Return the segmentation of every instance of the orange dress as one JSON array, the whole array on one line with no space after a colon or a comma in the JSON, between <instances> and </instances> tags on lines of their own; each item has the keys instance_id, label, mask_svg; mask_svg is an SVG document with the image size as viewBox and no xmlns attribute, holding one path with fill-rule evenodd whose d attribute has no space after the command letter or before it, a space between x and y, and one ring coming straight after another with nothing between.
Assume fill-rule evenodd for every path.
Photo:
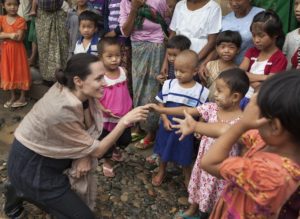
<instances>
[{"instance_id":1,"label":"orange dress","mask_svg":"<svg viewBox=\"0 0 300 219\"><path fill-rule=\"evenodd\" d=\"M24 46L23 41L17 41L9 39L6 39L1 42L0 46L1 52L0 70L1 78L1 82L0 87L5 90L12 90L16 89L25 90L29 90L31 78L30 74L26 51ZM0 16L0 24L1 32L10 33L15 33L19 30L26 30L26 23L25 19L19 16L16 19L14 23L8 24L7 20L7 16Z\"/></svg>"},{"instance_id":2,"label":"orange dress","mask_svg":"<svg viewBox=\"0 0 300 219\"><path fill-rule=\"evenodd\" d=\"M210 218L217 219L273 219L278 218L280 210L285 203L300 185L300 166L291 160L269 152L261 151L265 146L265 144L255 131L252 131L253 136L248 139L244 139L246 144L250 142L254 144L243 157L232 157L225 160L222 164L220 170L222 177L228 181L227 185L224 190L222 195L211 213Z\"/></svg>"}]
</instances>

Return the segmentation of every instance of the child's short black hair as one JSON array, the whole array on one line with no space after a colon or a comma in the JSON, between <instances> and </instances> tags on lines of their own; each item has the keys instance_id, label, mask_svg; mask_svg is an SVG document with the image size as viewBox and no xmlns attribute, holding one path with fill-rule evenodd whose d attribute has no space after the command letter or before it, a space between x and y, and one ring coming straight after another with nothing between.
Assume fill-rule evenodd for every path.
<instances>
[{"instance_id":1,"label":"child's short black hair","mask_svg":"<svg viewBox=\"0 0 300 219\"><path fill-rule=\"evenodd\" d=\"M217 79L222 79L227 84L231 91L231 93L237 92L238 93L242 94L242 97L244 97L247 92L249 88L249 83L250 85L249 79L245 71L240 69L241 68L231 68L233 69L226 70L220 73L220 74Z\"/></svg>"},{"instance_id":2,"label":"child's short black hair","mask_svg":"<svg viewBox=\"0 0 300 219\"><path fill-rule=\"evenodd\" d=\"M94 22L96 28L98 26L99 16L99 15L91 11L87 10L85 11L84 11L81 13L80 14L78 18L79 20L79 24L80 26L80 22L84 20L86 20Z\"/></svg>"},{"instance_id":3,"label":"child's short black hair","mask_svg":"<svg viewBox=\"0 0 300 219\"><path fill-rule=\"evenodd\" d=\"M99 56L102 56L103 52L104 52L105 46L113 45L117 45L120 46L120 43L119 43L117 38L113 37L105 37L101 39L98 45L98 52Z\"/></svg>"},{"instance_id":4,"label":"child's short black hair","mask_svg":"<svg viewBox=\"0 0 300 219\"><path fill-rule=\"evenodd\" d=\"M259 107L262 115L263 116L270 119L274 118L278 118L282 124L285 129L289 132L296 143L300 144L300 136L299 132L300 128L300 85L300 74L298 70L292 70L277 74L271 77L262 83L261 87L258 94L257 101Z\"/></svg>"},{"instance_id":5,"label":"child's short black hair","mask_svg":"<svg viewBox=\"0 0 300 219\"><path fill-rule=\"evenodd\" d=\"M221 43L225 42L228 43L232 43L236 45L239 49L240 48L242 41L242 39L240 33L237 31L226 30L219 33L216 40L216 44L218 47Z\"/></svg>"},{"instance_id":6,"label":"child's short black hair","mask_svg":"<svg viewBox=\"0 0 300 219\"><path fill-rule=\"evenodd\" d=\"M190 39L182 35L177 35L175 36L174 36L168 40L166 47L167 48L175 49L179 49L181 51L189 49L191 45L191 43Z\"/></svg>"}]
</instances>

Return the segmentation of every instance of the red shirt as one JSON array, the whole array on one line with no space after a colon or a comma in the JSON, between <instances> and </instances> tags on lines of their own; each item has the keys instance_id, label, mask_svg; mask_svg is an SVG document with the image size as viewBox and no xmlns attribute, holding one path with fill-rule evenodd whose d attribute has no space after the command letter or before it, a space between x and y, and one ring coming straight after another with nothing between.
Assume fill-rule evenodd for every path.
<instances>
[{"instance_id":1,"label":"red shirt","mask_svg":"<svg viewBox=\"0 0 300 219\"><path fill-rule=\"evenodd\" d=\"M264 70L264 74L267 75L271 73L277 73L286 70L287 64L287 60L285 56L282 52L282 51L278 49L277 51L272 54L267 63ZM257 59L261 51L254 47L251 48L246 51L245 56L246 57L250 60L250 64L248 70L249 71L250 70L252 65Z\"/></svg>"}]
</instances>

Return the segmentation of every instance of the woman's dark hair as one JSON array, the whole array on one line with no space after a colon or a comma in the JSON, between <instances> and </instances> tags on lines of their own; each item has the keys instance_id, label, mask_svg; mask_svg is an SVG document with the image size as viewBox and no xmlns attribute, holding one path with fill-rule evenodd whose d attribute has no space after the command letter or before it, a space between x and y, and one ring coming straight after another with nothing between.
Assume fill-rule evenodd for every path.
<instances>
[{"instance_id":1,"label":"woman's dark hair","mask_svg":"<svg viewBox=\"0 0 300 219\"><path fill-rule=\"evenodd\" d=\"M239 68L231 68L233 69L226 70L220 73L220 74L217 79L222 79L227 84L230 89L231 93L237 92L238 93L242 94L242 97L244 97L247 92L249 88L249 79L244 70L242 70Z\"/></svg>"},{"instance_id":2,"label":"woman's dark hair","mask_svg":"<svg viewBox=\"0 0 300 219\"><path fill-rule=\"evenodd\" d=\"M97 14L91 11L87 10L85 11L84 11L81 13L80 14L78 18L79 22L79 26L80 24L80 22L84 20L86 20L94 22L95 27L99 26L98 25L98 22L100 18L101 17Z\"/></svg>"},{"instance_id":3,"label":"woman's dark hair","mask_svg":"<svg viewBox=\"0 0 300 219\"><path fill-rule=\"evenodd\" d=\"M265 32L271 37L277 36L276 42L276 46L280 49L282 49L284 42L285 39L285 35L283 31L283 26L281 21L278 15L274 11L270 10L268 10L260 12L254 16L252 23L250 27L250 31L252 32L252 30L253 24L259 22L263 23L263 31Z\"/></svg>"},{"instance_id":4,"label":"woman's dark hair","mask_svg":"<svg viewBox=\"0 0 300 219\"><path fill-rule=\"evenodd\" d=\"M283 72L275 75L263 82L259 91L257 101L259 107L262 115L263 116L270 119L274 118L278 118L282 124L285 129L290 133L296 142L300 144L300 136L299 132L300 128L300 80L300 74L298 70L291 70L289 71Z\"/></svg>"},{"instance_id":5,"label":"woman's dark hair","mask_svg":"<svg viewBox=\"0 0 300 219\"><path fill-rule=\"evenodd\" d=\"M167 43L166 48L175 49L179 49L181 51L189 49L191 45L191 43L190 39L185 36L181 35L176 35L169 39Z\"/></svg>"},{"instance_id":6,"label":"woman's dark hair","mask_svg":"<svg viewBox=\"0 0 300 219\"><path fill-rule=\"evenodd\" d=\"M219 33L216 40L216 44L218 47L221 43L225 42L226 43L231 43L235 44L238 48L240 48L242 41L242 39L240 33L237 31L226 30Z\"/></svg>"},{"instance_id":7,"label":"woman's dark hair","mask_svg":"<svg viewBox=\"0 0 300 219\"><path fill-rule=\"evenodd\" d=\"M67 87L71 90L75 89L75 85L73 79L77 75L81 80L85 80L87 76L91 73L90 66L90 64L99 61L98 57L90 54L84 53L80 53L75 55L67 62L67 66L64 70L60 69L57 70L55 74L57 81L61 84Z\"/></svg>"},{"instance_id":8,"label":"woman's dark hair","mask_svg":"<svg viewBox=\"0 0 300 219\"><path fill-rule=\"evenodd\" d=\"M98 51L100 58L104 52L106 46L116 45L120 46L120 44L117 38L115 37L106 37L102 38L98 44Z\"/></svg>"}]
</instances>

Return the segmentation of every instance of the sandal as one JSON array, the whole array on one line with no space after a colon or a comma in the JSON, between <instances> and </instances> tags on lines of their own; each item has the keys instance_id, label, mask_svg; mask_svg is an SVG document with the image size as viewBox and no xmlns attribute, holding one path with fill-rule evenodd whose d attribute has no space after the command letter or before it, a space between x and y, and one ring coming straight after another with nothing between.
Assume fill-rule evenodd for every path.
<instances>
[{"instance_id":1,"label":"sandal","mask_svg":"<svg viewBox=\"0 0 300 219\"><path fill-rule=\"evenodd\" d=\"M13 102L14 101L10 102L12 101L8 101L4 103L3 107L6 108L10 108L12 106Z\"/></svg>"},{"instance_id":2,"label":"sandal","mask_svg":"<svg viewBox=\"0 0 300 219\"><path fill-rule=\"evenodd\" d=\"M27 105L29 103L25 102L15 102L10 106L13 108L23 107Z\"/></svg>"},{"instance_id":3,"label":"sandal","mask_svg":"<svg viewBox=\"0 0 300 219\"><path fill-rule=\"evenodd\" d=\"M150 140L143 138L145 139L142 139L134 145L136 148L144 150L145 149L147 149L151 147L154 143L154 141L150 141Z\"/></svg>"},{"instance_id":4,"label":"sandal","mask_svg":"<svg viewBox=\"0 0 300 219\"><path fill-rule=\"evenodd\" d=\"M107 177L111 178L115 177L114 168L112 167L108 167L107 165L103 164L103 175Z\"/></svg>"},{"instance_id":5,"label":"sandal","mask_svg":"<svg viewBox=\"0 0 300 219\"><path fill-rule=\"evenodd\" d=\"M135 142L140 140L144 138L145 137L145 133L132 132L131 135L131 142Z\"/></svg>"},{"instance_id":6,"label":"sandal","mask_svg":"<svg viewBox=\"0 0 300 219\"><path fill-rule=\"evenodd\" d=\"M183 210L180 210L174 217L174 219L182 218L185 219L201 219L200 216L189 216L185 214Z\"/></svg>"}]
</instances>

